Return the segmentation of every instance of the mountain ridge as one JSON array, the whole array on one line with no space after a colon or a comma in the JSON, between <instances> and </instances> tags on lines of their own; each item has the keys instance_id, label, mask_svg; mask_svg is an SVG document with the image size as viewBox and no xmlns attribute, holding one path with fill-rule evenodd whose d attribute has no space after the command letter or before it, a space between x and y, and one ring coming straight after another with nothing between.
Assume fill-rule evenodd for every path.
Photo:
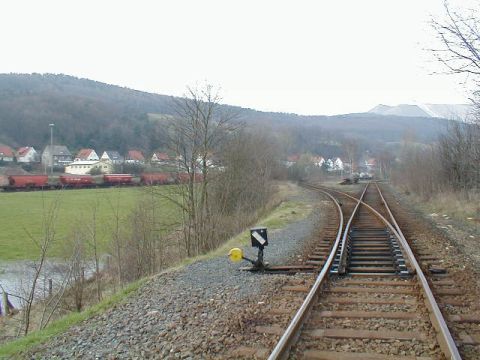
<instances>
[{"instance_id":1,"label":"mountain ridge","mask_svg":"<svg viewBox=\"0 0 480 360\"><path fill-rule=\"evenodd\" d=\"M167 139L164 123L158 118L171 118L175 115L174 102L175 97L171 96L149 93L87 79L82 79L67 75L57 74L0 74L0 142L14 147L25 146L34 146L41 149L49 142L50 133L48 124L54 123L54 143L65 144L74 150L83 147L90 147L99 150L116 150L123 152L129 148L137 148L147 152L165 147ZM222 105L221 109L237 112L241 122L262 127L277 137L279 133L290 136L294 133L298 133L298 142L304 142L307 137L313 142L317 138L327 138L356 137L367 141L400 142L405 132L412 131L417 133L420 141L428 142L434 140L439 132L443 131L449 121L427 117L415 117L380 115L373 113L346 114L330 116L322 115L301 115L286 113L264 112L238 106ZM148 114L161 114L157 119Z\"/></svg>"}]
</instances>

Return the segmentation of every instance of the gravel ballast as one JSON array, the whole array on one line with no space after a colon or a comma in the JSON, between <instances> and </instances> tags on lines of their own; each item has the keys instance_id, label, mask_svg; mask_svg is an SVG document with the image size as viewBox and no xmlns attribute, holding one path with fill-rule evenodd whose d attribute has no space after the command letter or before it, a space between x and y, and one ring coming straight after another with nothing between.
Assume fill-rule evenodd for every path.
<instances>
[{"instance_id":1,"label":"gravel ballast","mask_svg":"<svg viewBox=\"0 0 480 360\"><path fill-rule=\"evenodd\" d=\"M225 349L248 342L249 335L255 327L255 319L261 320L267 315L262 308L274 291L291 277L284 275L261 275L238 270L246 263L231 264L225 255L215 258L196 262L181 269L158 275L150 280L124 302L101 314L71 328L65 333L38 347L30 353L29 357L49 359L56 358L109 359L132 358L176 358L187 359L224 357ZM286 264L294 260L311 238L323 215L318 195L301 188L293 200L316 204L308 217L291 223L282 229L269 232L269 245L265 252L265 260L274 265ZM253 257L257 254L250 248L245 248L246 255Z\"/></svg>"}]
</instances>

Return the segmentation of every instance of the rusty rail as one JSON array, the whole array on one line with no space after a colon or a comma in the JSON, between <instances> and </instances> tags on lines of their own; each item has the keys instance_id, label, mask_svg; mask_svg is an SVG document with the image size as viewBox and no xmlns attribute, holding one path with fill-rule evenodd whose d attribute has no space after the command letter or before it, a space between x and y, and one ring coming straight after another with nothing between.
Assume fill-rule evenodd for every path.
<instances>
[{"instance_id":1,"label":"rusty rail","mask_svg":"<svg viewBox=\"0 0 480 360\"><path fill-rule=\"evenodd\" d=\"M302 305L297 312L284 333L268 358L270 360L286 358L291 347L294 343L299 332L313 305L317 295L328 275L329 270L339 246L344 222L342 210L339 203L332 195L325 191L317 189L314 189L321 192L330 198L336 206L339 216L339 223L338 232L331 252L327 260L308 295Z\"/></svg>"},{"instance_id":2,"label":"rusty rail","mask_svg":"<svg viewBox=\"0 0 480 360\"><path fill-rule=\"evenodd\" d=\"M397 230L398 230L399 238L404 248L412 266L414 267L418 278L421 285L425 303L431 314L432 323L441 336L437 335L437 339L442 350L449 359L461 359L458 349L435 299L426 278L417 261L408 243L405 238L384 198L382 193L377 183L375 182L376 187L379 193L384 206L390 217L391 221Z\"/></svg>"},{"instance_id":3,"label":"rusty rail","mask_svg":"<svg viewBox=\"0 0 480 360\"><path fill-rule=\"evenodd\" d=\"M338 273L341 274L345 273L346 263L347 259L348 239L350 228L353 221L356 215L362 201L369 186L369 183L368 183L362 193L359 200L357 199L357 203L353 211L343 232L343 234L341 246L341 250L338 268Z\"/></svg>"},{"instance_id":4,"label":"rusty rail","mask_svg":"<svg viewBox=\"0 0 480 360\"><path fill-rule=\"evenodd\" d=\"M425 277L410 247L392 214L378 186L375 182L383 203L392 221L392 224L379 213L379 212L369 205L346 193L337 190L331 189L321 186L309 186L323 192L322 188L337 193L341 194L364 205L384 223L397 238L400 242L405 253L419 280L424 298L425 303L430 313L430 317L433 325L437 331L437 339L442 350L448 359L457 360L461 359L458 349L441 312Z\"/></svg>"}]
</instances>

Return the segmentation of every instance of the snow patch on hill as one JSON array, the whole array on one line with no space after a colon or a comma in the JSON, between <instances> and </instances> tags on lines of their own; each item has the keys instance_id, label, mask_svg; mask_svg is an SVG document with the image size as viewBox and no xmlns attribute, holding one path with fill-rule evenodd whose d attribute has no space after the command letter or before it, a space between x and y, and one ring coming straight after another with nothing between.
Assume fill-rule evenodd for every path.
<instances>
[{"instance_id":1,"label":"snow patch on hill","mask_svg":"<svg viewBox=\"0 0 480 360\"><path fill-rule=\"evenodd\" d=\"M467 104L429 104L417 103L415 104L402 104L395 106L391 106L380 104L369 111L369 113L374 113L382 115L390 115L416 117L430 117L443 118L455 120L469 120L471 117L472 106Z\"/></svg>"}]
</instances>

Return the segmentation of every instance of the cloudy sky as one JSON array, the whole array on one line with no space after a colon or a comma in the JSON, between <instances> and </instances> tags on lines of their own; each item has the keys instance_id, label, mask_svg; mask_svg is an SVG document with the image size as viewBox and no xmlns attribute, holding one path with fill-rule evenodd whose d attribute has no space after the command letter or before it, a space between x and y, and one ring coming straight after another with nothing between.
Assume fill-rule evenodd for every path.
<instances>
[{"instance_id":1,"label":"cloudy sky","mask_svg":"<svg viewBox=\"0 0 480 360\"><path fill-rule=\"evenodd\" d=\"M88 0L30 1L17 0L0 2L0 73L41 73L63 73L141 90L170 95L181 95L187 85L207 81L221 87L225 103L265 110L314 114L332 114L367 111L378 103L393 105L401 103L466 103L467 93L460 77L431 74L442 69L425 49L436 46L435 35L429 25L430 17L441 18L443 13L443 0L374 0L272 1L248 0L236 1L192 0L150 1ZM470 0L450 0L451 5L464 4Z\"/></svg>"}]
</instances>

